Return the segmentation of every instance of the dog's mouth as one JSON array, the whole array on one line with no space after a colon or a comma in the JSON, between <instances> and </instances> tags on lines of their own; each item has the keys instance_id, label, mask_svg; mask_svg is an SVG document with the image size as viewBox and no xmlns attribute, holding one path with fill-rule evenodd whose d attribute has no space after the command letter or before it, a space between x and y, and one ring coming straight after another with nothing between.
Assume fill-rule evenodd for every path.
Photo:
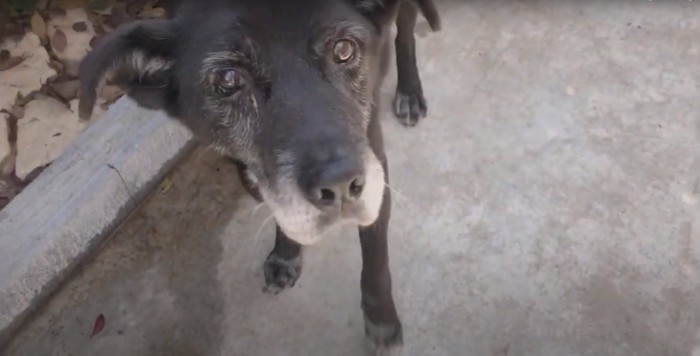
<instances>
[{"instance_id":1,"label":"dog's mouth","mask_svg":"<svg viewBox=\"0 0 700 356\"><path fill-rule=\"evenodd\" d=\"M385 173L380 162L373 153L369 152L363 156L364 173L363 186L360 193L353 199L341 199L334 204L321 206L302 192L296 180L289 177L283 177L277 180L274 188L259 181L258 187L264 202L269 206L277 223L285 234L291 239L302 245L311 245L317 243L329 229L337 225L353 224L361 226L368 226L372 224L378 219L383 199L385 185L384 180Z\"/></svg>"}]
</instances>

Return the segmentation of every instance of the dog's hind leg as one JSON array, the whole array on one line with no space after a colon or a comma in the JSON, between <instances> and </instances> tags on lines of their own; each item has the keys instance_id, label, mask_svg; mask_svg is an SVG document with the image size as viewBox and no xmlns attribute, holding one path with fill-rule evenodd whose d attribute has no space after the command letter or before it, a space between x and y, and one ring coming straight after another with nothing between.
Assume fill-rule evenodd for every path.
<instances>
[{"instance_id":1,"label":"dog's hind leg","mask_svg":"<svg viewBox=\"0 0 700 356\"><path fill-rule=\"evenodd\" d=\"M414 33L418 12L418 8L411 1L405 1L400 6L397 21L397 34L395 41L397 72L398 77L396 93L394 100L394 113L405 126L415 126L420 118L424 118L427 113L427 104L423 94L422 85L416 62L415 40Z\"/></svg>"},{"instance_id":2,"label":"dog's hind leg","mask_svg":"<svg viewBox=\"0 0 700 356\"><path fill-rule=\"evenodd\" d=\"M263 266L266 285L263 290L268 293L276 294L287 288L290 288L294 286L301 273L302 263L302 246L296 242L287 237L278 225L276 229L276 237L274 247L266 259Z\"/></svg>"}]
</instances>

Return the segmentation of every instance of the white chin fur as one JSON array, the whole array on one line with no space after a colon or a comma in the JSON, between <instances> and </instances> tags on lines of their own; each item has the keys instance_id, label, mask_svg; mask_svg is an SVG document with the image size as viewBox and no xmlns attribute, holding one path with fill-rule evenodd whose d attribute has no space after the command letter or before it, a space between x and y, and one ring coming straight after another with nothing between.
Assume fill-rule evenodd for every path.
<instances>
[{"instance_id":1,"label":"white chin fur","mask_svg":"<svg viewBox=\"0 0 700 356\"><path fill-rule=\"evenodd\" d=\"M374 153L369 151L365 154L366 184L361 197L362 209L357 219L357 223L362 226L368 226L374 223L378 218L383 200L385 186L384 175L385 173L380 162Z\"/></svg>"},{"instance_id":2,"label":"white chin fur","mask_svg":"<svg viewBox=\"0 0 700 356\"><path fill-rule=\"evenodd\" d=\"M261 187L260 191L264 200L270 208L282 231L291 239L302 245L313 245L322 239L326 230L334 225L342 223L355 223L361 226L368 226L374 223L378 218L382 204L385 186L384 179L384 171L378 158L371 151L365 154L366 183L355 217L333 221L329 223L325 222L322 212L306 200L291 177L286 177L277 182L279 195Z\"/></svg>"}]
</instances>

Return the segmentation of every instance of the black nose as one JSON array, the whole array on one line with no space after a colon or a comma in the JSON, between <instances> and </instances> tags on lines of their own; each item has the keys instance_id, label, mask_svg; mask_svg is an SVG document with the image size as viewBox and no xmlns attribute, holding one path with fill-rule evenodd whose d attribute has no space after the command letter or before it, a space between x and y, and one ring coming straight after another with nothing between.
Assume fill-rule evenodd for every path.
<instances>
[{"instance_id":1,"label":"black nose","mask_svg":"<svg viewBox=\"0 0 700 356\"><path fill-rule=\"evenodd\" d=\"M322 208L337 205L344 201L352 201L356 200L361 196L365 183L363 168L359 160L352 157L342 157L317 165L316 169L310 169L311 173L315 170L316 174L311 174L312 178L308 180L306 191L309 201Z\"/></svg>"}]
</instances>

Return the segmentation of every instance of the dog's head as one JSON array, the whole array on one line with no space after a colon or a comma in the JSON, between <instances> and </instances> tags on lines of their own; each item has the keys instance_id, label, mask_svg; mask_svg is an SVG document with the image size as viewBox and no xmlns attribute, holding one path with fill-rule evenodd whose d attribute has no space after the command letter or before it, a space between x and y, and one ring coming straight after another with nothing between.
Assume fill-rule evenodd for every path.
<instances>
[{"instance_id":1,"label":"dog's head","mask_svg":"<svg viewBox=\"0 0 700 356\"><path fill-rule=\"evenodd\" d=\"M95 100L95 89L104 76L124 89L142 107L163 110L189 127L198 138L247 165L250 178L257 186L283 231L291 238L303 244L313 243L329 225L345 219L367 226L377 220L384 192L384 171L382 163L370 146L368 132L379 75L381 43L400 0L230 0L190 1L184 0L171 18L131 23L115 30L84 58L80 71L82 82L80 112L82 118L90 117ZM437 27L437 15L430 1L417 1L427 18Z\"/></svg>"}]
</instances>

